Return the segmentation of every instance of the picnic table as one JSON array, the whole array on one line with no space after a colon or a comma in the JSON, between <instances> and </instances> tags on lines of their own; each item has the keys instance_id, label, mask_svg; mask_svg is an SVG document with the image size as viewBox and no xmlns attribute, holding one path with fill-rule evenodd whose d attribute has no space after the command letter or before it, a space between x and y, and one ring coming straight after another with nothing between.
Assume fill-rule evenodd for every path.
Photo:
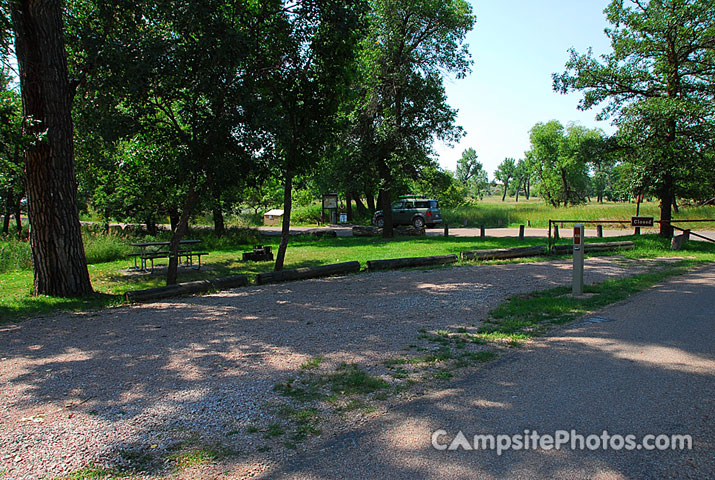
<instances>
[{"instance_id":1,"label":"picnic table","mask_svg":"<svg viewBox=\"0 0 715 480\"><path fill-rule=\"evenodd\" d=\"M146 272L148 262L151 266L151 273L154 269L154 260L158 258L169 258L170 252L168 248L171 243L167 241L159 242L144 242L132 243L129 245L139 248L140 252L131 253L127 255L134 258L134 269ZM183 257L184 264L196 269L200 269L201 265L201 256L210 254L207 252L194 251L194 247L201 242L199 240L181 240L178 253L178 261L181 266ZM195 257L199 262L195 268L193 262Z\"/></svg>"}]
</instances>

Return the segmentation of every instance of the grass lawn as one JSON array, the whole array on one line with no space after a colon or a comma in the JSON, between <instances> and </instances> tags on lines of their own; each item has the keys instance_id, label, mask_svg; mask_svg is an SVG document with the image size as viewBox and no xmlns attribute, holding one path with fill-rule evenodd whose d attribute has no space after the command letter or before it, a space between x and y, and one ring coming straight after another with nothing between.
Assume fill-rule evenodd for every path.
<instances>
[{"instance_id":1,"label":"grass lawn","mask_svg":"<svg viewBox=\"0 0 715 480\"><path fill-rule=\"evenodd\" d=\"M127 271L133 263L125 254L133 250L127 245L134 240L116 236L112 238L95 234L84 241L90 258L95 260L89 266L91 280L97 294L86 298L70 299L30 296L34 273L22 261L14 268L8 266L0 276L0 322L18 320L31 315L56 311L76 311L89 310L126 303L123 295L128 291L165 285L164 273L138 274ZM358 260L364 266L366 261L394 258L454 254L467 250L540 245L546 243L543 239L487 238L483 241L477 238L433 237L405 237L388 240L374 237L343 237L319 239L307 236L291 238L285 264L286 269ZM219 239L206 232L194 232L189 236L202 239L202 250L211 252L204 260L202 270L181 269L179 275L179 282L216 278L246 273L252 281L257 273L272 271L274 262L244 262L240 260L242 252L251 250L253 244L260 243L278 248L278 237L257 237L244 231L235 231ZM635 240L637 248L625 254L631 257L688 256L700 261L715 261L715 245L701 242L688 242L686 251L674 252L669 250L669 241L655 236L646 235L639 237L628 236L621 238ZM25 254L20 251L28 246L15 245L7 250L12 251L20 258ZM522 260L531 262L545 260L541 256ZM563 239L561 243L569 243L570 239Z\"/></svg>"}]
</instances>

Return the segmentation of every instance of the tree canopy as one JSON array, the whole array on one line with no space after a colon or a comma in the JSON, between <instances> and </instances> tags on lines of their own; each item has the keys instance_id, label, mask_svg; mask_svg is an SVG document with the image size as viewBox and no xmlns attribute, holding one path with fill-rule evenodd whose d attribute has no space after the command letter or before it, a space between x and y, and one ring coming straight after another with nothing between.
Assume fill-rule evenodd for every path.
<instances>
[{"instance_id":1,"label":"tree canopy","mask_svg":"<svg viewBox=\"0 0 715 480\"><path fill-rule=\"evenodd\" d=\"M646 2L635 0L613 0L605 10L608 20L614 26L605 31L611 42L611 52L596 59L590 50L584 55L572 50L564 74L554 75L554 89L561 92L581 91L584 95L579 108L588 109L605 103L598 118L612 118L619 128L618 137L623 146L634 151L630 158L645 171L648 189L659 197L661 204L661 235L671 235L671 209L676 193L691 194L699 192L692 185L700 183L702 189L712 192L715 186L701 184L712 181L712 176L702 174L713 170L712 156L715 125L715 0L653 0Z\"/></svg>"},{"instance_id":2,"label":"tree canopy","mask_svg":"<svg viewBox=\"0 0 715 480\"><path fill-rule=\"evenodd\" d=\"M450 142L460 138L464 132L455 124L456 111L448 105L443 80L444 74L455 74L459 79L469 72L471 60L463 39L473 26L475 20L469 4L463 0L370 0L367 33L361 43L358 87L362 93L355 103L353 136L360 152L361 163L373 166L379 177L380 198L385 217L384 237L392 236L391 205L392 188L396 177L418 178L420 170L431 165L432 146L435 138Z\"/></svg>"}]
</instances>

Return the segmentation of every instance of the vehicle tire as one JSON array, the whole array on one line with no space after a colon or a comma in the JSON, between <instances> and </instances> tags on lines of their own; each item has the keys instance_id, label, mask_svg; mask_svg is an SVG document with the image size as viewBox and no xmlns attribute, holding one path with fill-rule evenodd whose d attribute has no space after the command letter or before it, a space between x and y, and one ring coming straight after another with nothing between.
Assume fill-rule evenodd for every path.
<instances>
[{"instance_id":1,"label":"vehicle tire","mask_svg":"<svg viewBox=\"0 0 715 480\"><path fill-rule=\"evenodd\" d=\"M377 217L375 223L378 229L379 228L383 228L384 226L384 221L383 217Z\"/></svg>"},{"instance_id":2,"label":"vehicle tire","mask_svg":"<svg viewBox=\"0 0 715 480\"><path fill-rule=\"evenodd\" d=\"M425 227L425 222L423 218L419 216L417 216L412 220L412 225L417 229L421 229Z\"/></svg>"}]
</instances>

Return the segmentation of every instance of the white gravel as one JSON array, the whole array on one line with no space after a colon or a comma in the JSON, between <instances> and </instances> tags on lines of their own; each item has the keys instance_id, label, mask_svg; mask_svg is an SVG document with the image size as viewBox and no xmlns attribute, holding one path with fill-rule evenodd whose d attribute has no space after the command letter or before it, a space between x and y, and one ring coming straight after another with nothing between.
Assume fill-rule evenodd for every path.
<instances>
[{"instance_id":1,"label":"white gravel","mask_svg":"<svg viewBox=\"0 0 715 480\"><path fill-rule=\"evenodd\" d=\"M244 454L234 457L260 470L263 457L257 451L263 437L245 432L248 425L269 423L272 414L265 408L277 397L272 386L298 371L301 364L310 358L321 354L329 365L346 360L369 368L398 353L415 339L419 329L457 328L479 323L491 309L508 296L570 283L570 264L567 260L542 263L493 265L375 273L239 289L206 296L78 314L58 314L0 326L0 479L30 479L59 476L88 465L118 465L144 458L148 469L161 467L151 463L165 459L182 444L215 445ZM641 271L646 264L615 257L600 257L587 260L586 282L596 282Z\"/></svg>"}]
</instances>

